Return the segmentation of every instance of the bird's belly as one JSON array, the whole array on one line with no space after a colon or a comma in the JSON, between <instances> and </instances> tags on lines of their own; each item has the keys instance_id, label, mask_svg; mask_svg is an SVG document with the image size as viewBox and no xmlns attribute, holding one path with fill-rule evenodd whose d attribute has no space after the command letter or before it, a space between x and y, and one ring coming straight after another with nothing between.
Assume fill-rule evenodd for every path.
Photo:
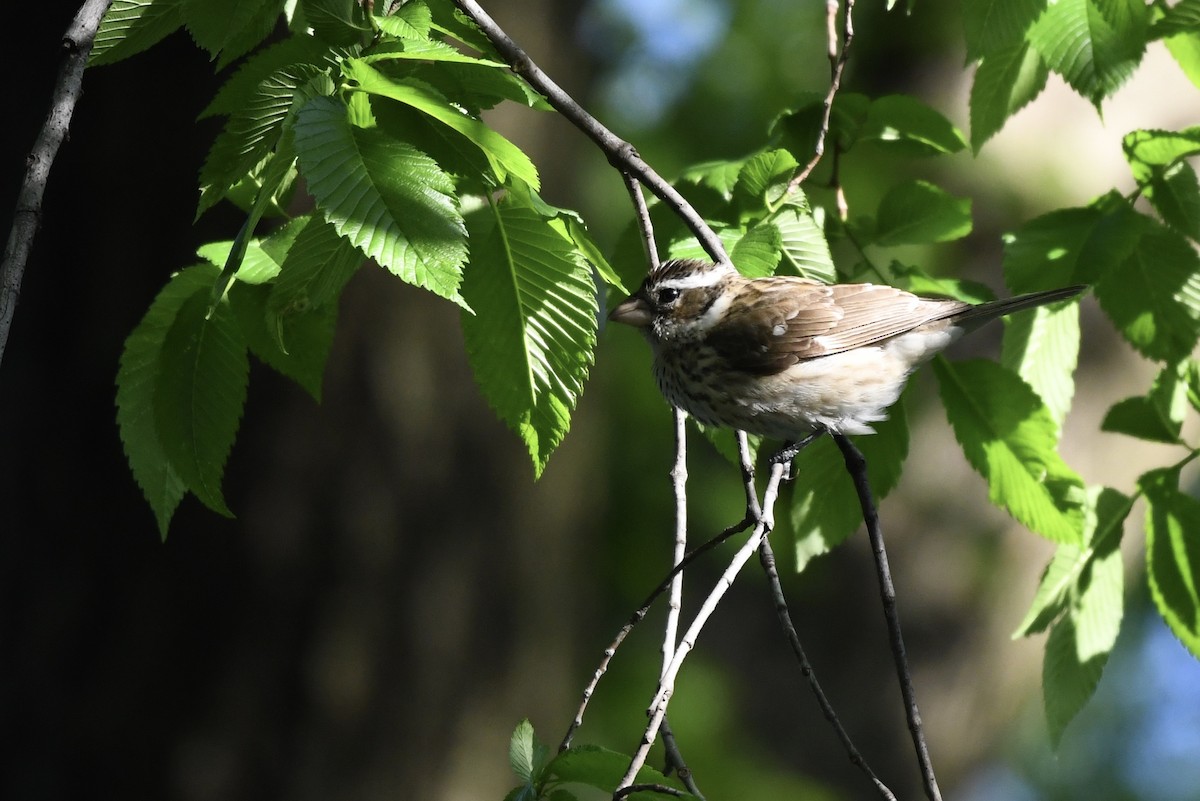
<instances>
[{"instance_id":1,"label":"bird's belly","mask_svg":"<svg viewBox=\"0 0 1200 801\"><path fill-rule=\"evenodd\" d=\"M777 374L763 376L719 368L718 363L700 364L656 360L656 375L663 394L672 402L706 425L722 425L773 438L795 441L819 427L845 434L872 434L871 424L887 419L886 409L896 402L910 373L924 358L912 359L913 342L904 342L908 337L900 337L877 346L862 347L829 356L802 361Z\"/></svg>"}]
</instances>

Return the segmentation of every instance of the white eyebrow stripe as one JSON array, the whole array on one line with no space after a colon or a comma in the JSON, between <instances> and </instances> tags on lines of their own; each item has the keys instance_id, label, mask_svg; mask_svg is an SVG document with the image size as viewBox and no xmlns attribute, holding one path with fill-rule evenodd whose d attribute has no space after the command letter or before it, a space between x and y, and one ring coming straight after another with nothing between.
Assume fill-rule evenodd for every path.
<instances>
[{"instance_id":1,"label":"white eyebrow stripe","mask_svg":"<svg viewBox=\"0 0 1200 801\"><path fill-rule=\"evenodd\" d=\"M725 278L728 273L723 269L711 269L702 272L680 277L663 280L658 283L659 287L681 289L708 287L713 286Z\"/></svg>"}]
</instances>

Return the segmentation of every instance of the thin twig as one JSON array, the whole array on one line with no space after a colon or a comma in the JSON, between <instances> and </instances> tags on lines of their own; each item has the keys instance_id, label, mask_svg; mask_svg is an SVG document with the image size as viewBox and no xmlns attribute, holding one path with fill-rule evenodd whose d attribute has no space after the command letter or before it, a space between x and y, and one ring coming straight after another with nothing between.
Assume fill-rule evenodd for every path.
<instances>
[{"instance_id":1,"label":"thin twig","mask_svg":"<svg viewBox=\"0 0 1200 801\"><path fill-rule=\"evenodd\" d=\"M813 668L807 657L792 619L783 590L769 538L764 538L759 549L760 562L767 576L776 613L801 670L825 718L831 725L846 751L851 763L858 767L874 785L880 796L888 801L896 801L895 795L875 774L853 743L820 685Z\"/></svg>"},{"instance_id":2,"label":"thin twig","mask_svg":"<svg viewBox=\"0 0 1200 801\"><path fill-rule=\"evenodd\" d=\"M758 516L753 533L736 553L704 602L679 643L673 659L660 680L659 687L648 709L649 724L645 730L642 739L618 788L622 788L632 784L638 772L645 762L674 690L674 683L683 662L694 647L698 635L738 573L773 527L773 512L784 470L782 463L772 464L770 476L763 494L762 513Z\"/></svg>"},{"instance_id":3,"label":"thin twig","mask_svg":"<svg viewBox=\"0 0 1200 801\"><path fill-rule=\"evenodd\" d=\"M619 789L613 795L613 799L623 799L636 792L655 792L678 798L683 796L683 792L675 788L666 785L650 783L640 783L626 786Z\"/></svg>"},{"instance_id":4,"label":"thin twig","mask_svg":"<svg viewBox=\"0 0 1200 801\"><path fill-rule=\"evenodd\" d=\"M533 61L474 0L454 0L455 4L482 30L514 72L523 78L546 98L550 105L592 140L605 154L611 164L618 169L633 175L684 221L714 262L729 263L729 259L719 238L685 198L641 159L633 145L617 136L584 109L536 65Z\"/></svg>"},{"instance_id":5,"label":"thin twig","mask_svg":"<svg viewBox=\"0 0 1200 801\"><path fill-rule=\"evenodd\" d=\"M813 155L800 171L793 178L786 189L789 193L795 191L809 176L823 157L835 98L839 90L854 34L852 15L854 0L845 0L843 19L843 32L840 49L838 45L837 22L838 0L826 0L828 56L830 62L831 76L830 84L823 102L822 119Z\"/></svg>"},{"instance_id":6,"label":"thin twig","mask_svg":"<svg viewBox=\"0 0 1200 801\"><path fill-rule=\"evenodd\" d=\"M622 170L621 174L635 212L635 218L641 237L650 270L654 270L659 264L659 259L653 227L648 208L639 182L630 172Z\"/></svg>"},{"instance_id":7,"label":"thin twig","mask_svg":"<svg viewBox=\"0 0 1200 801\"><path fill-rule=\"evenodd\" d=\"M112 0L85 0L61 40L65 55L52 96L50 110L28 157L25 177L17 198L12 225L0 265L0 363L3 356L18 302L25 269L41 218L43 198L50 171L59 148L66 136L76 103L82 91L82 78L93 44L96 31Z\"/></svg>"},{"instance_id":8,"label":"thin twig","mask_svg":"<svg viewBox=\"0 0 1200 801\"><path fill-rule=\"evenodd\" d=\"M560 752L567 750L570 746L575 732L582 724L583 715L599 681L604 674L616 651L634 627L645 618L649 608L659 595L668 590L675 576L704 554L723 543L731 537L749 528L755 522L753 518L747 517L723 531L687 554L646 598L605 649L600 663L594 672L593 677L583 692L581 703L571 724L559 747Z\"/></svg>"},{"instance_id":9,"label":"thin twig","mask_svg":"<svg viewBox=\"0 0 1200 801\"><path fill-rule=\"evenodd\" d=\"M875 560L884 614L908 723L927 797L931 801L942 801L923 731L923 725L916 701L896 604L896 597L876 508L867 476L865 459L861 453L845 435L834 433L834 439L842 451L846 467L851 476L861 504L864 519Z\"/></svg>"}]
</instances>

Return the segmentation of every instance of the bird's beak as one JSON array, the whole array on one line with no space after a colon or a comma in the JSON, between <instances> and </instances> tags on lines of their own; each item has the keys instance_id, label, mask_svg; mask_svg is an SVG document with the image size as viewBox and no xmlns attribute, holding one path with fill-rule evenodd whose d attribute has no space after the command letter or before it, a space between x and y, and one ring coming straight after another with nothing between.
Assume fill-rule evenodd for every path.
<instances>
[{"instance_id":1,"label":"bird's beak","mask_svg":"<svg viewBox=\"0 0 1200 801\"><path fill-rule=\"evenodd\" d=\"M608 316L609 321L626 324L639 328L648 328L653 320L653 313L649 304L637 294L630 296L613 309Z\"/></svg>"}]
</instances>

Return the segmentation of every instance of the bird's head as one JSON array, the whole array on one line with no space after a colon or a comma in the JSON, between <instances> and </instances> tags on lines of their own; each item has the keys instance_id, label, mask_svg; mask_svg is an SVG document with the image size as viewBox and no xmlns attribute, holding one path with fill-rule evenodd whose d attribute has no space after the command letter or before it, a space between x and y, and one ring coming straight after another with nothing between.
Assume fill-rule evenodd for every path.
<instances>
[{"instance_id":1,"label":"bird's head","mask_svg":"<svg viewBox=\"0 0 1200 801\"><path fill-rule=\"evenodd\" d=\"M740 277L730 264L716 264L701 260L687 259L663 262L648 275L638 290L613 309L609 316L609 320L638 327L651 341L663 343L682 343L702 338L723 316L731 299L732 284Z\"/></svg>"}]
</instances>

